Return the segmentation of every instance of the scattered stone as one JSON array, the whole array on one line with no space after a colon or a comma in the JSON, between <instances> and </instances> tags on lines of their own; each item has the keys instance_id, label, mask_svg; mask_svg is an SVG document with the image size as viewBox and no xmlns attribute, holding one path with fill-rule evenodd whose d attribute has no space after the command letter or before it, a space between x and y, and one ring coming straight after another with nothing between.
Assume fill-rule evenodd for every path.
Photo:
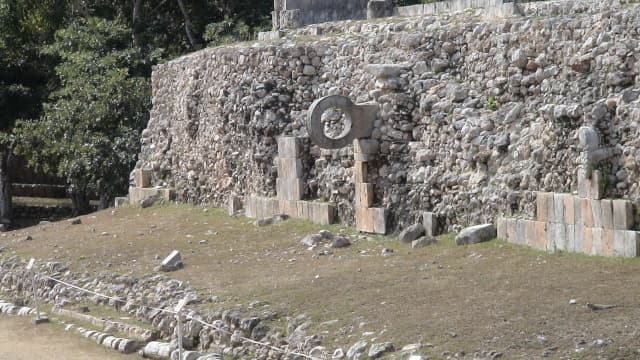
<instances>
[{"instance_id":1,"label":"scattered stone","mask_svg":"<svg viewBox=\"0 0 640 360\"><path fill-rule=\"evenodd\" d=\"M73 218L75 219L71 219L70 222L71 225L78 225L82 223L80 222L82 222L80 218Z\"/></svg>"},{"instance_id":2,"label":"scattered stone","mask_svg":"<svg viewBox=\"0 0 640 360\"><path fill-rule=\"evenodd\" d=\"M394 345L390 342L383 342L385 343L380 343L372 344L369 350L368 354L369 358L374 359L378 358L379 357L388 352L392 352L396 350L395 349Z\"/></svg>"},{"instance_id":3,"label":"scattered stone","mask_svg":"<svg viewBox=\"0 0 640 360\"><path fill-rule=\"evenodd\" d=\"M455 237L455 241L457 245L475 244L478 243L488 241L495 238L497 234L495 226L492 224L483 224L469 227L464 229Z\"/></svg>"},{"instance_id":4,"label":"scattered stone","mask_svg":"<svg viewBox=\"0 0 640 360\"><path fill-rule=\"evenodd\" d=\"M424 247L437 243L437 241L434 237L424 236L412 241L412 248L415 249Z\"/></svg>"},{"instance_id":5,"label":"scattered stone","mask_svg":"<svg viewBox=\"0 0 640 360\"><path fill-rule=\"evenodd\" d=\"M415 240L419 238L425 234L425 230L423 224L417 223L408 227L402 231L399 235L399 240L403 243L410 243Z\"/></svg>"},{"instance_id":6,"label":"scattered stone","mask_svg":"<svg viewBox=\"0 0 640 360\"><path fill-rule=\"evenodd\" d=\"M381 255L383 256L387 256L391 255L394 251L393 249L385 248L384 247L381 251Z\"/></svg>"},{"instance_id":7,"label":"scattered stone","mask_svg":"<svg viewBox=\"0 0 640 360\"><path fill-rule=\"evenodd\" d=\"M588 303L585 305L591 310L597 311L598 310L604 310L611 309L616 307L616 305L595 304Z\"/></svg>"},{"instance_id":8,"label":"scattered stone","mask_svg":"<svg viewBox=\"0 0 640 360\"><path fill-rule=\"evenodd\" d=\"M157 199L155 198L157 197L148 197L140 201L140 204L141 208L148 208L154 205Z\"/></svg>"},{"instance_id":9,"label":"scattered stone","mask_svg":"<svg viewBox=\"0 0 640 360\"><path fill-rule=\"evenodd\" d=\"M362 354L365 352L368 345L368 342L365 340L361 340L351 346L347 352L346 356L348 360L356 359Z\"/></svg>"},{"instance_id":10,"label":"scattered stone","mask_svg":"<svg viewBox=\"0 0 640 360\"><path fill-rule=\"evenodd\" d=\"M333 360L343 359L345 356L345 354L342 348L338 348L333 352L332 357Z\"/></svg>"},{"instance_id":11,"label":"scattered stone","mask_svg":"<svg viewBox=\"0 0 640 360\"><path fill-rule=\"evenodd\" d=\"M351 245L351 243L347 238L340 236L334 236L331 245L332 248L340 248L347 247Z\"/></svg>"},{"instance_id":12,"label":"scattered stone","mask_svg":"<svg viewBox=\"0 0 640 360\"><path fill-rule=\"evenodd\" d=\"M309 247L318 245L323 239L322 235L318 234L309 234L311 235L307 235L300 241L302 245Z\"/></svg>"},{"instance_id":13,"label":"scattered stone","mask_svg":"<svg viewBox=\"0 0 640 360\"><path fill-rule=\"evenodd\" d=\"M334 235L328 230L323 230L325 229L321 230L320 230L318 234L322 236L322 238L329 240L333 239Z\"/></svg>"},{"instance_id":14,"label":"scattered stone","mask_svg":"<svg viewBox=\"0 0 640 360\"><path fill-rule=\"evenodd\" d=\"M167 272L174 271L182 268L183 264L180 252L176 250L174 250L162 261L161 265L156 268L156 271L160 271Z\"/></svg>"},{"instance_id":15,"label":"scattered stone","mask_svg":"<svg viewBox=\"0 0 640 360\"><path fill-rule=\"evenodd\" d=\"M17 241L20 242L30 241L34 239L31 237L33 236L27 235L25 236L24 236L18 239Z\"/></svg>"}]
</instances>

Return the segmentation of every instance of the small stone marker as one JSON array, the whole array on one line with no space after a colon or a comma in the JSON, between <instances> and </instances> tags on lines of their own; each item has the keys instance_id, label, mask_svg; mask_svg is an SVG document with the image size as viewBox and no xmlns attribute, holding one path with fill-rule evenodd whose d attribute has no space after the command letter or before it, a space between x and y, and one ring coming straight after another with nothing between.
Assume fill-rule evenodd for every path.
<instances>
[{"instance_id":1,"label":"small stone marker","mask_svg":"<svg viewBox=\"0 0 640 360\"><path fill-rule=\"evenodd\" d=\"M177 270L183 267L180 251L174 250L162 261L161 265L156 268L156 271L162 271L166 272L173 271Z\"/></svg>"}]
</instances>

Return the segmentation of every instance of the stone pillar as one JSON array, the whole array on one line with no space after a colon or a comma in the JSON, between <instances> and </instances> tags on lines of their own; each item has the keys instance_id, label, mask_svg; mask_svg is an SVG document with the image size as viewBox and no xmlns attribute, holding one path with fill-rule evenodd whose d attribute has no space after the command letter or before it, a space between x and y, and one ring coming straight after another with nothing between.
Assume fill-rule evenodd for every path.
<instances>
[{"instance_id":1,"label":"stone pillar","mask_svg":"<svg viewBox=\"0 0 640 360\"><path fill-rule=\"evenodd\" d=\"M356 228L360 231L371 233L386 234L387 230L386 226L387 212L386 208L373 208L374 200L373 184L368 182L368 162L374 159L375 155L378 151L378 142L370 139L356 139L353 141L354 153L354 161L355 205Z\"/></svg>"},{"instance_id":2,"label":"stone pillar","mask_svg":"<svg viewBox=\"0 0 640 360\"><path fill-rule=\"evenodd\" d=\"M278 156L277 160L278 176L276 187L278 200L282 200L293 201L302 200L304 193L304 183L302 179L303 175L303 166L300 158L301 146L299 139L295 137L280 137L278 140Z\"/></svg>"}]
</instances>

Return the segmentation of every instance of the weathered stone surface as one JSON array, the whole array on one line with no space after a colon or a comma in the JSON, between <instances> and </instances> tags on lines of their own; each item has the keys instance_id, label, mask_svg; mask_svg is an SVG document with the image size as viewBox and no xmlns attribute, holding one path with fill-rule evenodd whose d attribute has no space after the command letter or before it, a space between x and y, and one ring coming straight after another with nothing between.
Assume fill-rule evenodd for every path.
<instances>
[{"instance_id":1,"label":"weathered stone surface","mask_svg":"<svg viewBox=\"0 0 640 360\"><path fill-rule=\"evenodd\" d=\"M278 153L278 157L285 159L295 159L300 157L300 153L302 148L300 140L296 137L287 136L283 136L278 138L277 143L278 147L277 148Z\"/></svg>"},{"instance_id":2,"label":"weathered stone surface","mask_svg":"<svg viewBox=\"0 0 640 360\"><path fill-rule=\"evenodd\" d=\"M442 226L441 221L442 221L441 217L436 214L432 212L424 212L422 217L423 221L423 226L427 235L434 237L440 235L442 232Z\"/></svg>"},{"instance_id":3,"label":"weathered stone surface","mask_svg":"<svg viewBox=\"0 0 640 360\"><path fill-rule=\"evenodd\" d=\"M354 161L354 183L356 184L363 183L367 183L367 163L362 161Z\"/></svg>"},{"instance_id":4,"label":"weathered stone surface","mask_svg":"<svg viewBox=\"0 0 640 360\"><path fill-rule=\"evenodd\" d=\"M177 270L183 267L183 264L180 252L174 249L161 263L157 270L166 272L171 271Z\"/></svg>"},{"instance_id":5,"label":"weathered stone surface","mask_svg":"<svg viewBox=\"0 0 640 360\"><path fill-rule=\"evenodd\" d=\"M278 168L278 178L299 178L303 177L304 173L304 168L301 160L294 158L280 158L277 160Z\"/></svg>"},{"instance_id":6,"label":"weathered stone surface","mask_svg":"<svg viewBox=\"0 0 640 360\"><path fill-rule=\"evenodd\" d=\"M466 228L456 235L455 240L457 245L474 244L490 240L496 237L496 227L492 224L483 224Z\"/></svg>"},{"instance_id":7,"label":"weathered stone surface","mask_svg":"<svg viewBox=\"0 0 640 360\"><path fill-rule=\"evenodd\" d=\"M507 240L507 221L508 220L503 217L499 217L497 220L497 227L496 225L497 231L497 238L501 240Z\"/></svg>"},{"instance_id":8,"label":"weathered stone surface","mask_svg":"<svg viewBox=\"0 0 640 360\"><path fill-rule=\"evenodd\" d=\"M615 230L628 230L632 229L633 223L632 205L630 201L626 200L612 200L613 218L613 224Z\"/></svg>"},{"instance_id":9,"label":"weathered stone surface","mask_svg":"<svg viewBox=\"0 0 640 360\"><path fill-rule=\"evenodd\" d=\"M228 197L227 202L227 209L229 216L233 216L239 213L242 209L242 202L240 197L234 194L230 194Z\"/></svg>"},{"instance_id":10,"label":"weathered stone surface","mask_svg":"<svg viewBox=\"0 0 640 360\"><path fill-rule=\"evenodd\" d=\"M351 245L351 242L346 238L342 236L335 236L331 241L331 247L334 248L342 248L347 247Z\"/></svg>"},{"instance_id":11,"label":"weathered stone surface","mask_svg":"<svg viewBox=\"0 0 640 360\"><path fill-rule=\"evenodd\" d=\"M365 352L368 346L368 342L366 340L362 340L357 342L349 348L346 355L347 359L355 359Z\"/></svg>"},{"instance_id":12,"label":"weathered stone surface","mask_svg":"<svg viewBox=\"0 0 640 360\"><path fill-rule=\"evenodd\" d=\"M425 235L425 229L423 225L424 224L416 223L404 229L398 236L399 240L403 243L410 243L415 240Z\"/></svg>"},{"instance_id":13,"label":"weathered stone surface","mask_svg":"<svg viewBox=\"0 0 640 360\"><path fill-rule=\"evenodd\" d=\"M542 192L536 192L536 220L539 221L545 222L550 220L548 216L549 212L548 207L549 202L548 198L554 195L552 193Z\"/></svg>"},{"instance_id":14,"label":"weathered stone surface","mask_svg":"<svg viewBox=\"0 0 640 360\"><path fill-rule=\"evenodd\" d=\"M355 207L371 207L374 202L374 197L373 184L367 183L355 183Z\"/></svg>"},{"instance_id":15,"label":"weathered stone surface","mask_svg":"<svg viewBox=\"0 0 640 360\"><path fill-rule=\"evenodd\" d=\"M283 200L301 200L304 195L304 182L299 178L278 178L276 181L277 189L277 193L278 199Z\"/></svg>"},{"instance_id":16,"label":"weathered stone surface","mask_svg":"<svg viewBox=\"0 0 640 360\"><path fill-rule=\"evenodd\" d=\"M370 348L368 353L368 357L371 359L376 359L386 353L395 351L395 348L392 342L386 342L384 343L376 343L372 344Z\"/></svg>"},{"instance_id":17,"label":"weathered stone surface","mask_svg":"<svg viewBox=\"0 0 640 360\"><path fill-rule=\"evenodd\" d=\"M412 241L411 244L413 249L421 248L424 247L437 243L437 240L433 237L426 235L428 236L424 236Z\"/></svg>"},{"instance_id":18,"label":"weathered stone surface","mask_svg":"<svg viewBox=\"0 0 640 360\"><path fill-rule=\"evenodd\" d=\"M150 187L151 183L152 172L151 170L143 169L137 169L133 171L134 177L134 181L135 187L141 188L145 188Z\"/></svg>"}]
</instances>

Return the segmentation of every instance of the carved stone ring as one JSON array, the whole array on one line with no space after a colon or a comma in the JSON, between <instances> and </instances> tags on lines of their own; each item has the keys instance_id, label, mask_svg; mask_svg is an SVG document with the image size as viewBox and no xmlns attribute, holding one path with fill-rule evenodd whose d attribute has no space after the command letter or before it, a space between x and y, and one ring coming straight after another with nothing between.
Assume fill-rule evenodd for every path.
<instances>
[{"instance_id":1,"label":"carved stone ring","mask_svg":"<svg viewBox=\"0 0 640 360\"><path fill-rule=\"evenodd\" d=\"M307 129L310 137L313 142L322 148L329 149L337 149L345 147L352 144L353 140L357 139L370 137L372 132L377 111L378 111L378 104L374 103L354 104L348 97L336 95L321 98L315 101L310 107L307 119ZM345 124L343 133L336 138L331 138L325 134L322 116L329 109L337 109L341 110L343 114L351 120L351 127Z\"/></svg>"}]
</instances>

